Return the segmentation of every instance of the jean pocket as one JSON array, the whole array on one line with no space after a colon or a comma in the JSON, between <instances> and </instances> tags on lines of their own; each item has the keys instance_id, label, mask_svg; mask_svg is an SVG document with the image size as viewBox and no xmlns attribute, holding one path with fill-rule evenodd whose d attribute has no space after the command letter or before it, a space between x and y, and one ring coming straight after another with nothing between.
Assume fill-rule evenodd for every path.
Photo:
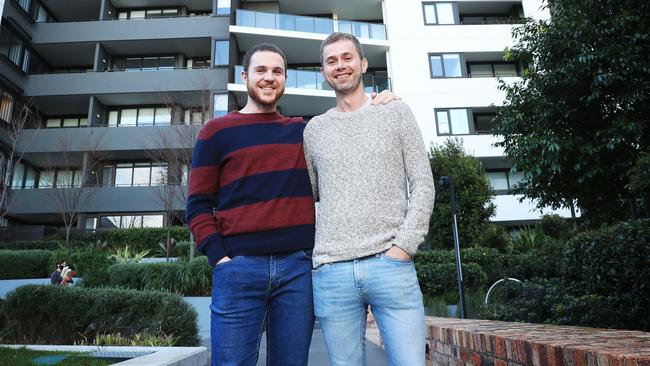
<instances>
[{"instance_id":1,"label":"jean pocket","mask_svg":"<svg viewBox=\"0 0 650 366\"><path fill-rule=\"evenodd\" d=\"M227 261L222 263L218 263L215 265L213 269L215 270L220 269L231 266L233 264L236 262L238 262L242 256L236 256Z\"/></svg>"},{"instance_id":2,"label":"jean pocket","mask_svg":"<svg viewBox=\"0 0 650 366\"><path fill-rule=\"evenodd\" d=\"M299 250L301 251L304 258L309 260L312 261L313 249L302 249L304 250Z\"/></svg>"},{"instance_id":3,"label":"jean pocket","mask_svg":"<svg viewBox=\"0 0 650 366\"><path fill-rule=\"evenodd\" d=\"M385 251L383 254L382 252L380 257L388 261L401 264L411 264L413 263L413 259L411 258L407 259L403 259L391 257L385 254Z\"/></svg>"},{"instance_id":4,"label":"jean pocket","mask_svg":"<svg viewBox=\"0 0 650 366\"><path fill-rule=\"evenodd\" d=\"M312 275L317 275L321 273L329 267L331 265L328 263L324 263L326 264L322 264L312 270Z\"/></svg>"}]
</instances>

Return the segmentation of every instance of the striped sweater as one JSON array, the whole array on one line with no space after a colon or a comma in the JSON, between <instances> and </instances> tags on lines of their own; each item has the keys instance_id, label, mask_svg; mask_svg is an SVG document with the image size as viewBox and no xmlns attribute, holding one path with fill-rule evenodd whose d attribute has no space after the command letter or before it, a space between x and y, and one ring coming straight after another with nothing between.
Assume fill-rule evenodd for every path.
<instances>
[{"instance_id":1,"label":"striped sweater","mask_svg":"<svg viewBox=\"0 0 650 366\"><path fill-rule=\"evenodd\" d=\"M259 255L313 248L314 239L314 226L315 218L313 197L305 161L302 142L305 123L302 118L288 118L276 112L266 113L244 114L234 111L225 116L213 119L202 128L196 141L189 178L189 188L186 212L186 219L200 251L207 255L212 266L225 256L234 257L240 255Z\"/></svg>"}]
</instances>

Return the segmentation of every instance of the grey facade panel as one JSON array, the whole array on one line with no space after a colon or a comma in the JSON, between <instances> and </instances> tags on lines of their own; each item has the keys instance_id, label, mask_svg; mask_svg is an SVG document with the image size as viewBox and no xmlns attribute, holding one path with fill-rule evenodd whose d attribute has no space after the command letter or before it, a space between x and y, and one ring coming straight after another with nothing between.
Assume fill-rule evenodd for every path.
<instances>
[{"instance_id":1,"label":"grey facade panel","mask_svg":"<svg viewBox=\"0 0 650 366\"><path fill-rule=\"evenodd\" d=\"M226 90L228 78L228 72L226 68L217 69L187 69L156 71L118 72L99 72L56 74L45 74L29 75L25 77L24 86L24 95L30 97L47 96L82 95L115 94L120 93L151 93L205 90Z\"/></svg>"},{"instance_id":2,"label":"grey facade panel","mask_svg":"<svg viewBox=\"0 0 650 366\"><path fill-rule=\"evenodd\" d=\"M21 136L18 148L26 154L41 153L54 153L62 151L62 143L66 142L65 149L69 152L82 152L90 150L107 151L134 151L159 148L162 141L173 143L166 148L177 149L192 149L194 139L185 138L191 134L195 137L202 125L173 125L171 126L106 127L67 128L53 129L24 130ZM190 140L192 144L188 146Z\"/></svg>"},{"instance_id":3,"label":"grey facade panel","mask_svg":"<svg viewBox=\"0 0 650 366\"><path fill-rule=\"evenodd\" d=\"M220 38L227 39L229 35L229 17L217 16L198 16L196 17L183 17L154 19L116 20L77 22L49 23L37 23L34 27L32 43L38 44L119 41L142 40L158 40L192 38Z\"/></svg>"},{"instance_id":4,"label":"grey facade panel","mask_svg":"<svg viewBox=\"0 0 650 366\"><path fill-rule=\"evenodd\" d=\"M163 206L157 198L156 187L101 187L86 190L87 195L82 197L79 201L79 212L88 213L131 213L160 212L164 210ZM16 190L12 191L13 202L8 212L9 215L39 215L48 214L57 215L59 211L57 203L52 189L31 189L27 190ZM176 210L185 210L185 203L179 201ZM178 186L178 189L187 189L187 186Z\"/></svg>"}]
</instances>

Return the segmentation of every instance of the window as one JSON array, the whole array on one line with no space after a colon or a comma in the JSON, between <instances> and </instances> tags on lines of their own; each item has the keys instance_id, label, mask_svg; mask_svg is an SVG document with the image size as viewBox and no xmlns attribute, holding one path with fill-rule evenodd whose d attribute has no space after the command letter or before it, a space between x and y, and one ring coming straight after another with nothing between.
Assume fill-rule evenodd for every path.
<instances>
[{"instance_id":1,"label":"window","mask_svg":"<svg viewBox=\"0 0 650 366\"><path fill-rule=\"evenodd\" d=\"M146 57L139 57L117 58L113 59L112 70L119 71L125 71L129 72L138 71L150 71L171 70L175 70L175 56L148 56Z\"/></svg>"},{"instance_id":2,"label":"window","mask_svg":"<svg viewBox=\"0 0 650 366\"><path fill-rule=\"evenodd\" d=\"M186 62L186 68L189 69L200 69L209 68L209 59L207 58L194 58L192 59L187 59Z\"/></svg>"},{"instance_id":3,"label":"window","mask_svg":"<svg viewBox=\"0 0 650 366\"><path fill-rule=\"evenodd\" d=\"M523 173L515 171L512 169L508 170L492 170L485 172L490 182L490 184L497 194L503 194L512 193L516 187L516 186L523 178Z\"/></svg>"},{"instance_id":4,"label":"window","mask_svg":"<svg viewBox=\"0 0 650 366\"><path fill-rule=\"evenodd\" d=\"M515 77L520 76L519 68L516 63L494 62L468 62L468 69L469 77L475 78L478 77Z\"/></svg>"},{"instance_id":5,"label":"window","mask_svg":"<svg viewBox=\"0 0 650 366\"><path fill-rule=\"evenodd\" d=\"M465 135L470 134L468 111L467 109L436 109L436 116L438 135Z\"/></svg>"},{"instance_id":6,"label":"window","mask_svg":"<svg viewBox=\"0 0 650 366\"><path fill-rule=\"evenodd\" d=\"M492 129L494 125L493 121L496 116L496 113L473 113L474 125L474 129L477 134L492 134Z\"/></svg>"},{"instance_id":7,"label":"window","mask_svg":"<svg viewBox=\"0 0 650 366\"><path fill-rule=\"evenodd\" d=\"M81 187L82 177L82 169L53 169L49 170L44 170L39 173L38 188L44 189L45 188L66 188Z\"/></svg>"},{"instance_id":8,"label":"window","mask_svg":"<svg viewBox=\"0 0 650 366\"><path fill-rule=\"evenodd\" d=\"M218 117L224 115L228 113L228 95L226 94L215 94L214 97L214 112L213 116Z\"/></svg>"},{"instance_id":9,"label":"window","mask_svg":"<svg viewBox=\"0 0 650 366\"><path fill-rule=\"evenodd\" d=\"M147 161L142 163L119 163L114 165L110 164L104 166L102 181L102 186L128 187L143 186L155 186L164 185L167 180L167 164L151 163Z\"/></svg>"},{"instance_id":10,"label":"window","mask_svg":"<svg viewBox=\"0 0 650 366\"><path fill-rule=\"evenodd\" d=\"M164 125L169 125L171 122L171 109L167 107L144 107L140 108L129 108L109 111L108 118L108 127L115 127L120 126L123 127L143 126Z\"/></svg>"},{"instance_id":11,"label":"window","mask_svg":"<svg viewBox=\"0 0 650 366\"><path fill-rule=\"evenodd\" d=\"M440 2L434 3L423 3L423 12L425 25L441 25L456 24L455 17L454 5L452 3Z\"/></svg>"},{"instance_id":12,"label":"window","mask_svg":"<svg viewBox=\"0 0 650 366\"><path fill-rule=\"evenodd\" d=\"M231 0L217 0L217 15L228 15L230 14Z\"/></svg>"},{"instance_id":13,"label":"window","mask_svg":"<svg viewBox=\"0 0 650 366\"><path fill-rule=\"evenodd\" d=\"M204 115L202 107L193 107L189 108L185 108L184 113L183 120L185 124L192 124L197 123L201 124L207 121L207 119Z\"/></svg>"},{"instance_id":14,"label":"window","mask_svg":"<svg viewBox=\"0 0 650 366\"><path fill-rule=\"evenodd\" d=\"M229 40L216 40L215 43L214 66L229 66Z\"/></svg>"},{"instance_id":15,"label":"window","mask_svg":"<svg viewBox=\"0 0 650 366\"><path fill-rule=\"evenodd\" d=\"M45 127L48 128L73 127L84 127L88 125L88 121L86 117L55 117L51 118L46 119Z\"/></svg>"},{"instance_id":16,"label":"window","mask_svg":"<svg viewBox=\"0 0 650 366\"><path fill-rule=\"evenodd\" d=\"M20 37L11 29L3 26L0 32L0 54L6 56L10 61L24 72L29 71L30 55L30 49L26 47L26 43L24 39Z\"/></svg>"},{"instance_id":17,"label":"window","mask_svg":"<svg viewBox=\"0 0 650 366\"><path fill-rule=\"evenodd\" d=\"M0 89L0 118L6 122L11 122L13 110L14 100L13 96L7 92Z\"/></svg>"},{"instance_id":18,"label":"window","mask_svg":"<svg viewBox=\"0 0 650 366\"><path fill-rule=\"evenodd\" d=\"M429 54L430 72L432 78L438 78L461 77L463 76L460 54Z\"/></svg>"},{"instance_id":19,"label":"window","mask_svg":"<svg viewBox=\"0 0 650 366\"><path fill-rule=\"evenodd\" d=\"M23 187L24 176L25 172L25 166L21 163L17 163L15 166L12 181L12 188L19 189Z\"/></svg>"},{"instance_id":20,"label":"window","mask_svg":"<svg viewBox=\"0 0 650 366\"><path fill-rule=\"evenodd\" d=\"M100 216L99 219L95 218L87 218L86 225L87 229L105 228L110 229L120 228L147 227L163 227L163 215L147 214L144 215L140 214L134 215L122 215Z\"/></svg>"}]
</instances>

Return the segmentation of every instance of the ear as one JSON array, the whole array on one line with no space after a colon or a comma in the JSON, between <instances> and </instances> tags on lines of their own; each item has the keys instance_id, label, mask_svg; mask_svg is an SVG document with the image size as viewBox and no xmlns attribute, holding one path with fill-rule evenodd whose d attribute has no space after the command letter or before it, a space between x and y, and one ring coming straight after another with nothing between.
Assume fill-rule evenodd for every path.
<instances>
[{"instance_id":1,"label":"ear","mask_svg":"<svg viewBox=\"0 0 650 366\"><path fill-rule=\"evenodd\" d=\"M365 74L367 70L368 66L368 60L365 58L364 57L361 61L362 71L363 74Z\"/></svg>"},{"instance_id":2,"label":"ear","mask_svg":"<svg viewBox=\"0 0 650 366\"><path fill-rule=\"evenodd\" d=\"M320 72L323 77L324 79L326 75L325 74L324 69L321 65L320 70Z\"/></svg>"},{"instance_id":3,"label":"ear","mask_svg":"<svg viewBox=\"0 0 650 366\"><path fill-rule=\"evenodd\" d=\"M242 80L244 84L247 84L247 72L243 70L242 69L241 76Z\"/></svg>"}]
</instances>

